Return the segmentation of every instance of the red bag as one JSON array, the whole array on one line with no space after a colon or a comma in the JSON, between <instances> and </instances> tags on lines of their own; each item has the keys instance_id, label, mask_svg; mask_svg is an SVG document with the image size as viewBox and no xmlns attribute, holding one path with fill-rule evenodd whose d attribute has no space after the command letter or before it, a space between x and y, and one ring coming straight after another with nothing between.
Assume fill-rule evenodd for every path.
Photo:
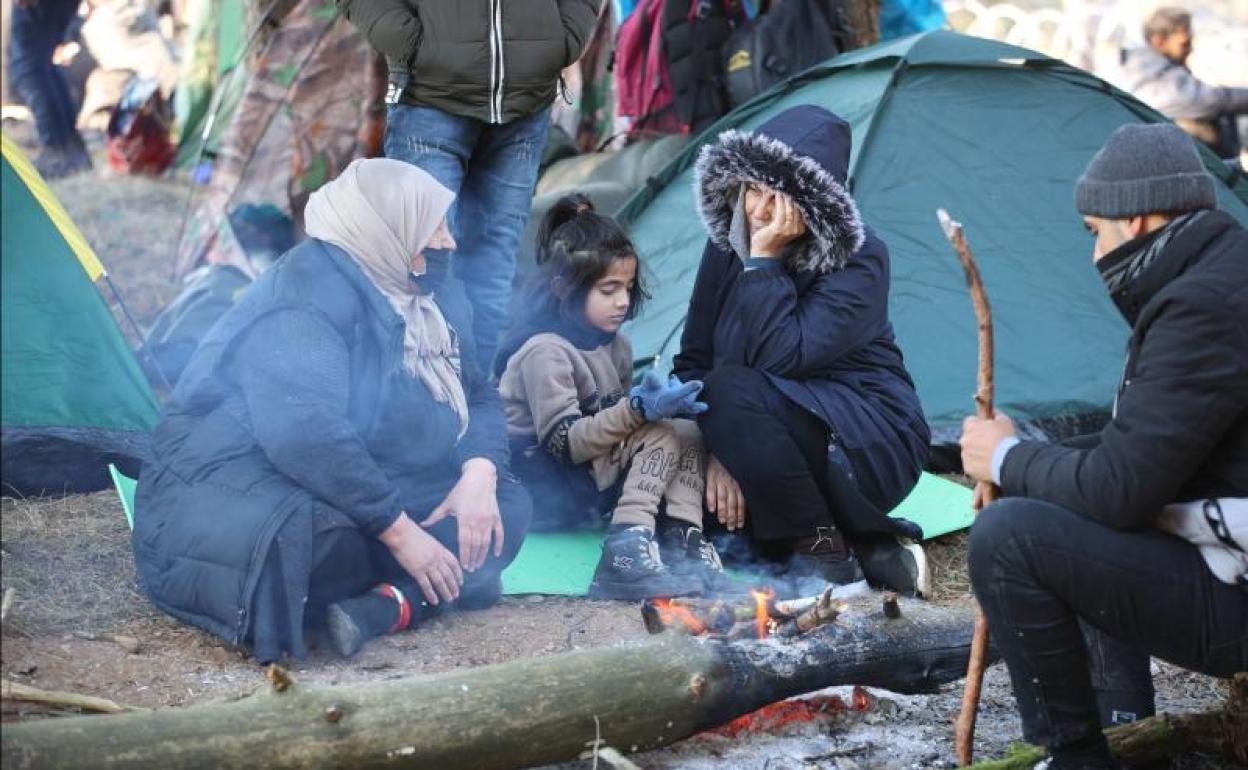
<instances>
[{"instance_id":1,"label":"red bag","mask_svg":"<svg viewBox=\"0 0 1248 770\"><path fill-rule=\"evenodd\" d=\"M108 125L107 162L111 168L121 173L159 175L169 168L176 156L176 149L170 140L170 116L154 79L144 80L136 77L130 80L118 105L114 109Z\"/></svg>"},{"instance_id":2,"label":"red bag","mask_svg":"<svg viewBox=\"0 0 1248 770\"><path fill-rule=\"evenodd\" d=\"M632 134L643 130L656 132L677 133L684 131L672 110L673 92L663 40L663 13L665 0L642 0L619 28L614 65L619 115L633 118Z\"/></svg>"}]
</instances>

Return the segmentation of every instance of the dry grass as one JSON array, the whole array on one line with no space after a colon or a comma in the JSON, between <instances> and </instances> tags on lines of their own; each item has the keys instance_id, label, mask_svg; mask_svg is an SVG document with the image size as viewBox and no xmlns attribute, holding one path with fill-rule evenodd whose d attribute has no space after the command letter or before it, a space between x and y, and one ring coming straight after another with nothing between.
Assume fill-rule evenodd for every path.
<instances>
[{"instance_id":1,"label":"dry grass","mask_svg":"<svg viewBox=\"0 0 1248 770\"><path fill-rule=\"evenodd\" d=\"M973 600L966 560L967 531L962 531L949 534L925 543L924 547L932 575L932 596L929 597L934 603L959 606L968 604Z\"/></svg>"},{"instance_id":2,"label":"dry grass","mask_svg":"<svg viewBox=\"0 0 1248 770\"><path fill-rule=\"evenodd\" d=\"M137 620L154 617L159 613L138 593L128 530L119 501L112 491L59 498L0 499L0 557L3 567L0 577L0 589L14 588L16 605L4 625L5 635L24 635L66 631L102 633L118 631Z\"/></svg>"}]
</instances>

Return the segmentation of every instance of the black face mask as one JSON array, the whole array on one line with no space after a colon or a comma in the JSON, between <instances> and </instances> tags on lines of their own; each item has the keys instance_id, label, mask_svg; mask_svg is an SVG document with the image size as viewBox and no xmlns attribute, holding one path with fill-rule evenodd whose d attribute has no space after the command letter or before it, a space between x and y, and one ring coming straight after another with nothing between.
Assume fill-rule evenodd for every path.
<instances>
[{"instance_id":1,"label":"black face mask","mask_svg":"<svg viewBox=\"0 0 1248 770\"><path fill-rule=\"evenodd\" d=\"M432 293L440 287L450 273L451 263L453 252L445 249L428 249L423 252L425 260L426 269L423 275L417 276L413 275L414 282L426 293Z\"/></svg>"},{"instance_id":2,"label":"black face mask","mask_svg":"<svg viewBox=\"0 0 1248 770\"><path fill-rule=\"evenodd\" d=\"M1207 210L1200 210L1178 216L1163 227L1124 243L1097 262L1096 267L1109 291L1110 297L1128 322L1134 325L1144 304L1186 267L1188 259L1167 257L1175 240L1189 225L1203 217Z\"/></svg>"}]
</instances>

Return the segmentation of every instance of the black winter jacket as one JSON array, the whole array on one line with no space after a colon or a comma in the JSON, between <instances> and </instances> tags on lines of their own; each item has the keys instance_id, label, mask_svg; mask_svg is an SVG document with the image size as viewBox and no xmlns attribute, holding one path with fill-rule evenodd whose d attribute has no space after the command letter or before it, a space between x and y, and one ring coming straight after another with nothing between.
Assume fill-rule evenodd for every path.
<instances>
[{"instance_id":1,"label":"black winter jacket","mask_svg":"<svg viewBox=\"0 0 1248 770\"><path fill-rule=\"evenodd\" d=\"M1097 435L1060 445L1024 441L1008 452L1000 471L1004 494L1047 500L1121 530L1151 526L1165 504L1214 497L1248 497L1248 231L1227 213L1212 210L1176 235L1154 262L1112 298L1132 328L1124 372L1110 424ZM1122 249L1138 249L1142 244L1133 242Z\"/></svg>"},{"instance_id":2,"label":"black winter jacket","mask_svg":"<svg viewBox=\"0 0 1248 770\"><path fill-rule=\"evenodd\" d=\"M552 103L561 70L575 62L586 46L596 21L601 0L336 0L347 17L386 58L390 69L389 101L428 107L490 123L505 123L534 114Z\"/></svg>"},{"instance_id":3,"label":"black winter jacket","mask_svg":"<svg viewBox=\"0 0 1248 770\"><path fill-rule=\"evenodd\" d=\"M701 209L710 237L699 267L674 372L681 380L701 379L718 366L738 365L760 370L790 399L818 416L829 426L835 445L846 452L863 492L885 512L893 507L914 487L925 460L930 435L915 388L894 338L887 312L890 276L888 248L860 220L855 204L844 189L850 146L849 125L820 107L798 107L781 113L751 133L727 132L702 152L697 167ZM811 231L809 248L781 263L771 259L747 271L729 243L728 233L738 186L748 179L792 195Z\"/></svg>"},{"instance_id":4,"label":"black winter jacket","mask_svg":"<svg viewBox=\"0 0 1248 770\"><path fill-rule=\"evenodd\" d=\"M469 457L485 457L505 471L509 455L498 393L476 368L471 334L459 334L471 423L460 441L457 417L402 367L403 321L345 251L312 238L291 251L253 285L209 333L189 363L163 413L139 481L133 542L138 573L146 592L163 610L239 644L255 635L258 656L272 618L253 619L253 602L269 554L283 539L301 541L300 548L285 546L282 562L310 546L313 526L353 526L375 537L432 485L445 483ZM472 329L470 308L461 283L448 277L434 296L453 329ZM274 613L300 609L296 593L274 603ZM308 524L283 531L284 524L305 514Z\"/></svg>"}]
</instances>

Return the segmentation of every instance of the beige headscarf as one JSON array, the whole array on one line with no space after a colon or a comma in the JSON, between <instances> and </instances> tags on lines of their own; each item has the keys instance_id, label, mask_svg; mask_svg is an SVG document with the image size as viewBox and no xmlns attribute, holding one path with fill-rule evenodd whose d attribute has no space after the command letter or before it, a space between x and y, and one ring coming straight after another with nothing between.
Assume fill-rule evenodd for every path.
<instances>
[{"instance_id":1,"label":"beige headscarf","mask_svg":"<svg viewBox=\"0 0 1248 770\"><path fill-rule=\"evenodd\" d=\"M427 245L452 203L455 195L424 171L406 163L390 159L360 159L352 162L339 176L312 194L304 212L307 235L334 244L347 252L405 322L404 368L426 385L437 401L448 404L459 418L461 438L467 427L469 414L462 382L458 340L431 295L419 293L409 280L411 257Z\"/></svg>"}]
</instances>

